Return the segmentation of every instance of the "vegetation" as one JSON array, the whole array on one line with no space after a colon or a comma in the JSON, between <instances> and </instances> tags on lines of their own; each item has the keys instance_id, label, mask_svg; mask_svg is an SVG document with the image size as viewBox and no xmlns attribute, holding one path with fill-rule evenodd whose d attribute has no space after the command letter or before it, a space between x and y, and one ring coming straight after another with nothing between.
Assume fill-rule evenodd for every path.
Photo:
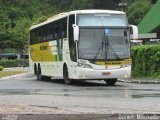
<instances>
[{"instance_id":1,"label":"vegetation","mask_svg":"<svg viewBox=\"0 0 160 120\"><path fill-rule=\"evenodd\" d=\"M136 0L134 3L129 6L127 10L127 14L129 22L130 23L135 24L133 25L138 25L138 24L143 18L147 12L151 9L152 5L152 3L148 0Z\"/></svg>"},{"instance_id":2,"label":"vegetation","mask_svg":"<svg viewBox=\"0 0 160 120\"><path fill-rule=\"evenodd\" d=\"M77 9L116 9L120 10L122 9L118 7L118 3L122 0L71 0L30 0L32 1L24 0L0 0L0 51L4 51L9 48L13 51L21 52L22 53L25 49L27 52L26 45L27 47L27 42L29 38L29 29L31 25L37 23L41 22L54 15L61 12L64 12ZM132 24L137 24L151 7L151 3L146 0L129 0L131 1L128 3L128 7L124 10L126 10L129 17L129 22ZM121 1L124 2L128 2L128 0L123 0Z\"/></svg>"},{"instance_id":3,"label":"vegetation","mask_svg":"<svg viewBox=\"0 0 160 120\"><path fill-rule=\"evenodd\" d=\"M0 60L0 66L9 67L24 67L29 66L29 64L28 60L22 60L24 59L20 60Z\"/></svg>"},{"instance_id":4,"label":"vegetation","mask_svg":"<svg viewBox=\"0 0 160 120\"><path fill-rule=\"evenodd\" d=\"M148 77L150 76L160 79L160 45L145 45L141 46L136 46L132 47L132 56L133 62L132 62L133 64L132 69L132 73L133 77Z\"/></svg>"},{"instance_id":5,"label":"vegetation","mask_svg":"<svg viewBox=\"0 0 160 120\"><path fill-rule=\"evenodd\" d=\"M125 10L129 19L129 23L137 25L148 11L149 11L152 6L152 3L148 0L92 0L28 0L0 0L0 52L18 52L23 53L21 52L27 51L27 44L29 37L29 28L34 24L44 21L49 17L61 12L64 12L72 10L83 9L110 9ZM158 74L160 64L159 57L160 59L160 54L158 50L160 51L159 46L144 46L140 47L133 47L132 51L133 59L133 76L144 75L142 76L153 74ZM18 66L20 62L16 60L6 61L1 60L0 65L4 66L5 67L13 67ZM129 4L123 8L124 7L117 6L120 1L124 3L126 2Z\"/></svg>"},{"instance_id":6,"label":"vegetation","mask_svg":"<svg viewBox=\"0 0 160 120\"><path fill-rule=\"evenodd\" d=\"M2 65L1 67L0 65L0 71L4 70L3 69Z\"/></svg>"}]
</instances>

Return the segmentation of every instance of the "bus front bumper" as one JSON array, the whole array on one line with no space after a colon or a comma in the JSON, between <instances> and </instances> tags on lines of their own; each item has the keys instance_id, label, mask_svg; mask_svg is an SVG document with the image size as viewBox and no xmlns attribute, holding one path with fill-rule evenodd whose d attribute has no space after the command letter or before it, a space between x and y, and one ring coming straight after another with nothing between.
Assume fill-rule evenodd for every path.
<instances>
[{"instance_id":1,"label":"bus front bumper","mask_svg":"<svg viewBox=\"0 0 160 120\"><path fill-rule=\"evenodd\" d=\"M79 67L76 71L77 74L75 79L80 79L91 80L89 79L94 80L104 79L117 78L115 79L120 78L130 78L131 76L131 66L122 68L117 69L103 70L98 70L86 68L81 68Z\"/></svg>"}]
</instances>

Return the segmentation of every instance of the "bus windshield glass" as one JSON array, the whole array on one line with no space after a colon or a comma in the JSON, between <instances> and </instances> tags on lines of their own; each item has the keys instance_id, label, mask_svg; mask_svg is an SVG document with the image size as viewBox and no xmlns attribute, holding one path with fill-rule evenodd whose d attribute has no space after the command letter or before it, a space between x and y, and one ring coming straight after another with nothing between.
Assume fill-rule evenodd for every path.
<instances>
[{"instance_id":1,"label":"bus windshield glass","mask_svg":"<svg viewBox=\"0 0 160 120\"><path fill-rule=\"evenodd\" d=\"M116 60L129 58L130 56L130 50L129 33L129 29L127 28L121 28L117 29L113 28L88 28L84 27L86 28L80 28L80 39L78 44L79 52L79 57L80 59L97 60L112 60L116 59Z\"/></svg>"},{"instance_id":2,"label":"bus windshield glass","mask_svg":"<svg viewBox=\"0 0 160 120\"><path fill-rule=\"evenodd\" d=\"M126 16L123 14L110 14L106 13L105 15L105 13L101 14L102 13L98 13L94 14L78 14L77 17L77 25L80 26L127 26L128 23L127 22Z\"/></svg>"}]
</instances>

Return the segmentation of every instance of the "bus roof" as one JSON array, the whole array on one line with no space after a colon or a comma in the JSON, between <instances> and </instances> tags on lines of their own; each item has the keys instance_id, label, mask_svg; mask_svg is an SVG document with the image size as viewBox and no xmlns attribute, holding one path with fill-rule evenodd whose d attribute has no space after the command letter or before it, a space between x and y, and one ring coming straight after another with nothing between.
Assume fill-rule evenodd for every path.
<instances>
[{"instance_id":1,"label":"bus roof","mask_svg":"<svg viewBox=\"0 0 160 120\"><path fill-rule=\"evenodd\" d=\"M45 21L39 24L38 24L31 26L30 30L34 29L47 24L57 20L68 16L72 14L81 14L85 13L83 14L92 13L102 13L117 14L126 14L124 12L120 11L106 10L99 10L95 9L97 10L78 10L67 12L61 13L53 16L49 18Z\"/></svg>"}]
</instances>

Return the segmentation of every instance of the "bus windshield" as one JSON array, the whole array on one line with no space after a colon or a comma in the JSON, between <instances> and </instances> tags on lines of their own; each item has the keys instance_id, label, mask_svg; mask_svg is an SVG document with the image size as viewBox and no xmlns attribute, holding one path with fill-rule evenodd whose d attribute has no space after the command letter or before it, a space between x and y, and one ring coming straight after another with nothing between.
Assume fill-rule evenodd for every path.
<instances>
[{"instance_id":1,"label":"bus windshield","mask_svg":"<svg viewBox=\"0 0 160 120\"><path fill-rule=\"evenodd\" d=\"M104 60L125 59L130 57L130 50L129 33L129 29L127 28L91 28L87 27L83 28L84 27L80 28L80 39L78 44L79 52L79 57L80 59L97 60Z\"/></svg>"},{"instance_id":2,"label":"bus windshield","mask_svg":"<svg viewBox=\"0 0 160 120\"><path fill-rule=\"evenodd\" d=\"M102 13L104 14L100 13L97 13L93 14L78 14L77 17L77 25L80 26L127 26L128 23L127 22L126 16L123 14L114 14Z\"/></svg>"}]
</instances>

